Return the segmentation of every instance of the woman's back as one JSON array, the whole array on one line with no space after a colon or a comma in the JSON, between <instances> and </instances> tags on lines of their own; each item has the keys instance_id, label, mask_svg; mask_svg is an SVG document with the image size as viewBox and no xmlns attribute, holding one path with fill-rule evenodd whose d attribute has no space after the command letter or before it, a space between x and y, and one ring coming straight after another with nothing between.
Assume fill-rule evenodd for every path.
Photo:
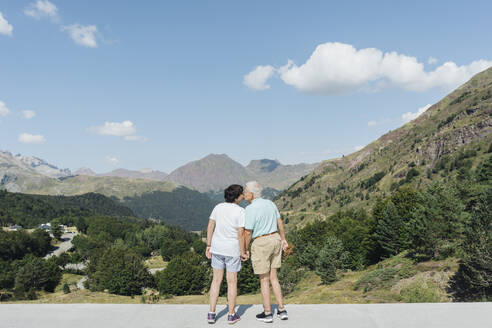
<instances>
[{"instance_id":1,"label":"woman's back","mask_svg":"<svg viewBox=\"0 0 492 328\"><path fill-rule=\"evenodd\" d=\"M240 251L238 239L238 229L244 227L244 209L237 204L224 202L216 205L210 216L210 219L215 221L215 228L212 239L211 248L211 253L226 256L240 256Z\"/></svg>"}]
</instances>

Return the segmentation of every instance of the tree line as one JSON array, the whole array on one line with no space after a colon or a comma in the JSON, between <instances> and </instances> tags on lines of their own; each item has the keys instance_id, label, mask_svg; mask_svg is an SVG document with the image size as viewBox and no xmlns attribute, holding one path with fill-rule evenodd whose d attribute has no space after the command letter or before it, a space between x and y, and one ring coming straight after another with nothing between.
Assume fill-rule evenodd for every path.
<instances>
[{"instance_id":1,"label":"tree line","mask_svg":"<svg viewBox=\"0 0 492 328\"><path fill-rule=\"evenodd\" d=\"M452 256L460 258L459 270L451 280L449 291L457 301L492 300L492 156L488 156L477 168L463 167L454 176L434 182L423 190L416 190L407 186L400 187L388 197L377 199L369 214L363 209L352 209L337 212L326 220L313 222L300 229L295 229L289 233L288 238L294 245L294 253L280 272L289 280L296 281L302 269L316 272L325 284L336 281L339 277L337 273L344 269L360 270L370 265L404 252L408 258L415 262L444 259Z\"/></svg>"}]
</instances>

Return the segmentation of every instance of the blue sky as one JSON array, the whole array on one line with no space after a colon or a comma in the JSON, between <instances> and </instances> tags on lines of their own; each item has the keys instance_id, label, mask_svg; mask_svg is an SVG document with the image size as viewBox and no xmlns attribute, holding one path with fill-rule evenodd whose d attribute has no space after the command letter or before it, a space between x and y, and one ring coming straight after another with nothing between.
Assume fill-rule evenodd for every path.
<instances>
[{"instance_id":1,"label":"blue sky","mask_svg":"<svg viewBox=\"0 0 492 328\"><path fill-rule=\"evenodd\" d=\"M0 149L40 157L58 166L73 169L85 166L101 172L120 167L137 169L149 167L169 172L179 166L212 153L225 153L245 165L252 159L275 158L284 163L315 162L351 153L359 146L364 146L389 130L400 126L428 104L433 104L476 72L492 65L491 19L492 5L491 1L358 1L337 2L319 1L56 1L2 1L0 8Z\"/></svg>"}]
</instances>

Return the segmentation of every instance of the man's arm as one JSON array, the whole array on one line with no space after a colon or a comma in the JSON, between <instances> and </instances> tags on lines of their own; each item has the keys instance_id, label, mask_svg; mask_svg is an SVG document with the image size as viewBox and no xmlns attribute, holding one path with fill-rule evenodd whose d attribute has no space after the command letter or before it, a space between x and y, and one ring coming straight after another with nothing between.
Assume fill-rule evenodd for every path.
<instances>
[{"instance_id":1,"label":"man's arm","mask_svg":"<svg viewBox=\"0 0 492 328\"><path fill-rule=\"evenodd\" d=\"M209 221L207 229L207 241L206 254L207 258L211 259L210 247L211 249L211 241L215 226L215 221L210 219L209 220Z\"/></svg>"},{"instance_id":2,"label":"man's arm","mask_svg":"<svg viewBox=\"0 0 492 328\"><path fill-rule=\"evenodd\" d=\"M244 232L244 248L249 258L249 245L251 241L252 235L252 230L245 229Z\"/></svg>"},{"instance_id":3,"label":"man's arm","mask_svg":"<svg viewBox=\"0 0 492 328\"><path fill-rule=\"evenodd\" d=\"M282 243L282 248L285 252L286 251L288 247L288 243L285 236L285 232L283 222L281 218L279 217L277 220L277 222L279 233L281 237Z\"/></svg>"}]
</instances>

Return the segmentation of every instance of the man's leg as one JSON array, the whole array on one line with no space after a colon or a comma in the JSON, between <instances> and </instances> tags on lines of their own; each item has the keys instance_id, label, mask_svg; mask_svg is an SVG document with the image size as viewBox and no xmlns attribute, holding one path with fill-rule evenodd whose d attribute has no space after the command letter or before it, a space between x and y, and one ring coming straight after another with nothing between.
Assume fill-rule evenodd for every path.
<instances>
[{"instance_id":1,"label":"man's leg","mask_svg":"<svg viewBox=\"0 0 492 328\"><path fill-rule=\"evenodd\" d=\"M227 282L228 288L228 311L231 315L235 313L235 309L237 293L237 272L227 272L226 275Z\"/></svg>"},{"instance_id":2,"label":"man's leg","mask_svg":"<svg viewBox=\"0 0 492 328\"><path fill-rule=\"evenodd\" d=\"M209 299L210 303L210 312L215 312L218 299L220 291L220 286L223 279L224 269L213 269L213 277L210 289L210 295Z\"/></svg>"},{"instance_id":3,"label":"man's leg","mask_svg":"<svg viewBox=\"0 0 492 328\"><path fill-rule=\"evenodd\" d=\"M264 274L260 274L260 280L261 292L263 303L265 314L270 314L271 312L270 290L270 274L269 272Z\"/></svg>"},{"instance_id":4,"label":"man's leg","mask_svg":"<svg viewBox=\"0 0 492 328\"><path fill-rule=\"evenodd\" d=\"M282 293L277 274L277 270L276 268L272 268L270 272L270 280L272 288L274 294L278 304L278 308L283 311L284 306L283 302Z\"/></svg>"}]
</instances>

